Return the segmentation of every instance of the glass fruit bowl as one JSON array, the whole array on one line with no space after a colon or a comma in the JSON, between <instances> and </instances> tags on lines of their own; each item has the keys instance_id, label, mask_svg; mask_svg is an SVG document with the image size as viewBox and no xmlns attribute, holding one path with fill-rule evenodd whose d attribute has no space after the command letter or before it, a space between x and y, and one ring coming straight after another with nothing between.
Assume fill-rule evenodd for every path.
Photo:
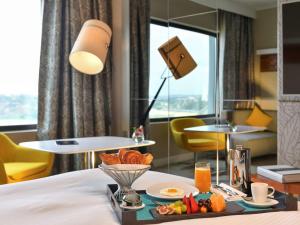
<instances>
[{"instance_id":1,"label":"glass fruit bowl","mask_svg":"<svg viewBox=\"0 0 300 225\"><path fill-rule=\"evenodd\" d=\"M114 194L116 197L118 201L123 201L122 200L125 195L135 193L135 190L131 187L134 181L152 167L150 165L134 164L123 164L107 165L102 163L99 167L100 169L112 178L117 182L119 188L118 189Z\"/></svg>"}]
</instances>

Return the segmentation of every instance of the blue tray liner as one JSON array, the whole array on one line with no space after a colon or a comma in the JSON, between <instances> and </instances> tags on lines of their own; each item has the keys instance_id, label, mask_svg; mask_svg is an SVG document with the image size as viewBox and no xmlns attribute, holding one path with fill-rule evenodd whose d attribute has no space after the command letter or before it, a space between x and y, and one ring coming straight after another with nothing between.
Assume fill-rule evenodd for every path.
<instances>
[{"instance_id":1,"label":"blue tray liner","mask_svg":"<svg viewBox=\"0 0 300 225\"><path fill-rule=\"evenodd\" d=\"M145 206L144 208L137 211L137 218L136 218L138 221L143 220L153 220L155 219L150 212L150 210L156 207L156 204L153 202L156 201L166 204L174 202L174 200L169 201L167 200L163 200L152 197L146 194L141 194L141 198ZM270 209L271 208L263 208L265 209L258 208L254 208L250 207L247 205L242 201L236 201L236 203L245 209L245 212L249 212L262 211ZM198 202L199 199L205 199L209 198L211 194L200 194L195 197L195 198Z\"/></svg>"}]
</instances>

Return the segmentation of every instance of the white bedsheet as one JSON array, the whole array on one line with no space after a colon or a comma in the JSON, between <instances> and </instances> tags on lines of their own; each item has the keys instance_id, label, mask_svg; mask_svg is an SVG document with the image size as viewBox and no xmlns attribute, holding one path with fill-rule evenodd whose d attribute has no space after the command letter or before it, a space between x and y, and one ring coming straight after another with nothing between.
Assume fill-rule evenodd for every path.
<instances>
[{"instance_id":1,"label":"white bedsheet","mask_svg":"<svg viewBox=\"0 0 300 225\"><path fill-rule=\"evenodd\" d=\"M118 220L109 204L106 194L106 184L114 181L97 168L92 170L85 170L67 173L46 178L21 183L4 185L0 186L0 225L99 225L114 225L119 224ZM268 225L300 225L300 211L293 211L291 212L283 212L236 216L203 219L179 221L165 224L178 224L185 225L198 224L213 225L228 224L233 225L237 224L250 225L257 225L261 224ZM180 180L186 182L192 183L192 180L167 174L160 173L149 171L136 181L134 187L138 189L144 189L147 185L161 181L169 181Z\"/></svg>"}]
</instances>

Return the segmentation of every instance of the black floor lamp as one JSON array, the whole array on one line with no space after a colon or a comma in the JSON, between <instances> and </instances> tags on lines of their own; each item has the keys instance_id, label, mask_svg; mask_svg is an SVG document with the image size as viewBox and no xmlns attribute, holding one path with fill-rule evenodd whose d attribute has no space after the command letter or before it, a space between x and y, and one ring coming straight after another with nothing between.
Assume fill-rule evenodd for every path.
<instances>
[{"instance_id":1,"label":"black floor lamp","mask_svg":"<svg viewBox=\"0 0 300 225\"><path fill-rule=\"evenodd\" d=\"M185 47L177 36L175 36L166 42L158 48L158 50L166 63L172 74L176 80L181 78L188 74L189 73L194 69L195 69L197 65L196 63ZM149 113L153 106L160 92L166 81L169 77L164 77L163 80L154 97L144 114L140 121L140 126L145 126L145 122L148 117Z\"/></svg>"}]
</instances>

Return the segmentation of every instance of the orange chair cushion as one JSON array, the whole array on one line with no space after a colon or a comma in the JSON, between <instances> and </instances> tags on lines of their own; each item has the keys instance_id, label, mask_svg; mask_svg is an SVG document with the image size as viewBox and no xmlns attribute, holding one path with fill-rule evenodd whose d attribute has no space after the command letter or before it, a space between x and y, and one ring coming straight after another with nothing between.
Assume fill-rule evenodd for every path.
<instances>
[{"instance_id":1,"label":"orange chair cushion","mask_svg":"<svg viewBox=\"0 0 300 225\"><path fill-rule=\"evenodd\" d=\"M248 125L255 126L261 126L266 127L271 123L272 119L272 117L266 113L256 105L255 106L250 115L247 119L246 122Z\"/></svg>"},{"instance_id":2,"label":"orange chair cushion","mask_svg":"<svg viewBox=\"0 0 300 225\"><path fill-rule=\"evenodd\" d=\"M40 173L48 168L48 164L44 162L10 162L8 163L4 163L5 170L8 177L13 180L21 180L27 177Z\"/></svg>"}]
</instances>

